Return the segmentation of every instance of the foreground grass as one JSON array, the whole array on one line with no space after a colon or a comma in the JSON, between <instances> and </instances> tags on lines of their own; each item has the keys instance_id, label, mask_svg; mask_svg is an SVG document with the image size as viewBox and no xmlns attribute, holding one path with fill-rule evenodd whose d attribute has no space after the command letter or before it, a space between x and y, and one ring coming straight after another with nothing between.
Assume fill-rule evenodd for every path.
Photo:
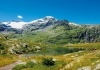
<instances>
[{"instance_id":1,"label":"foreground grass","mask_svg":"<svg viewBox=\"0 0 100 70\"><path fill-rule=\"evenodd\" d=\"M34 63L34 65L30 68L31 67L26 67L24 64L24 68L22 64L20 67L20 65L15 68L19 67L18 68L22 67L22 69L14 69L17 70L76 70L83 67L88 66L90 66L92 70L96 68L97 64L100 64L100 43L86 43L84 44L74 44L69 46L72 47L71 50L74 46L74 48L85 48L85 50L81 50L70 53L65 53L58 55L43 55L43 53L38 55L28 56L29 57L24 56L20 56L19 60L22 60L22 62L26 62L27 63L31 61L35 62ZM2 58L0 55L0 59L2 60L2 63L0 62L1 65L3 66L7 64L9 64L15 61L16 61L16 56L8 56L10 57L6 56L2 56ZM46 66L42 64L43 58L51 58L51 56L54 60L55 58L55 65L51 66ZM61 52L65 50L62 49L62 50L58 52ZM65 46L66 47L69 45ZM58 49L57 47L56 50ZM72 49L75 50L77 49Z\"/></svg>"},{"instance_id":2,"label":"foreground grass","mask_svg":"<svg viewBox=\"0 0 100 70\"><path fill-rule=\"evenodd\" d=\"M0 67L2 67L6 65L8 65L17 61L17 56L13 55L0 55Z\"/></svg>"},{"instance_id":3,"label":"foreground grass","mask_svg":"<svg viewBox=\"0 0 100 70\"><path fill-rule=\"evenodd\" d=\"M41 64L37 64L32 67L34 68L25 68L21 70L58 70L64 66L65 65L64 62L60 61L59 62L55 62L57 63L53 66L49 66L49 67Z\"/></svg>"},{"instance_id":4,"label":"foreground grass","mask_svg":"<svg viewBox=\"0 0 100 70\"><path fill-rule=\"evenodd\" d=\"M96 67L96 65L100 63L100 50L90 51L89 52L87 51L87 52L82 52L82 53L80 53L81 55L78 54L76 53L76 55L73 55L73 57L72 56L73 60L67 64L66 64L66 66L63 68L63 70L77 70L78 68L81 68L86 66L90 66L91 67L91 69L94 69ZM77 56L76 55L77 55ZM71 58L71 57L70 58Z\"/></svg>"},{"instance_id":5,"label":"foreground grass","mask_svg":"<svg viewBox=\"0 0 100 70\"><path fill-rule=\"evenodd\" d=\"M34 60L32 61L36 61L36 64L35 62L32 68L24 68L20 70L61 70L59 69L64 70L78 70L76 69L80 68L87 66L90 66L92 70L93 69L97 66L96 65L100 63L100 50L92 50L88 51L90 50L84 50L86 51L81 51L68 54L54 56L50 55L44 55L46 56L40 55L41 56L37 55L39 56L36 55L31 57L25 57L19 58L24 62L28 62ZM57 63L53 66L46 66L42 64L42 60L43 58L47 58L47 57L49 58L53 57L52 58L57 60L55 62Z\"/></svg>"},{"instance_id":6,"label":"foreground grass","mask_svg":"<svg viewBox=\"0 0 100 70\"><path fill-rule=\"evenodd\" d=\"M29 67L27 64L26 65L22 65L22 64L21 65L18 65L15 68L13 68L13 70L58 70L62 68L67 64L64 61L60 61L60 60L55 61L54 65L48 66L43 64L42 60L43 60L43 58L49 58L49 57L44 57L42 56L41 58L42 58L41 60L40 57L39 58L37 57L38 59L36 60L36 59L33 59L33 57L30 58L29 60L28 59L26 63L30 62L30 61L35 60L37 62L33 64L33 66L30 65ZM51 58L51 57L50 57ZM40 59L40 60L39 59ZM25 62L25 61L24 62ZM31 66L31 67L30 67Z\"/></svg>"}]
</instances>

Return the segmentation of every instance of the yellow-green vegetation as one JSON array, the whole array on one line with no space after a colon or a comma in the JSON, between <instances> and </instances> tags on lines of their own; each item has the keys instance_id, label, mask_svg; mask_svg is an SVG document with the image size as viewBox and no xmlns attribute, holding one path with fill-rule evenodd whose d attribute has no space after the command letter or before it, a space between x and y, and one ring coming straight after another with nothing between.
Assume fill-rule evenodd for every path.
<instances>
[{"instance_id":1,"label":"yellow-green vegetation","mask_svg":"<svg viewBox=\"0 0 100 70\"><path fill-rule=\"evenodd\" d=\"M20 60L22 60L22 61L27 63L31 61L35 63L34 64L31 68L29 67L24 66L21 70L41 70L39 69L44 70L76 70L80 68L88 66L92 69L95 69L98 64L100 64L100 48L99 50L100 43L87 43L83 44L74 44L70 47L79 48L84 48L87 50L81 50L76 52L64 54L56 55L47 55L39 54L31 56L20 55ZM43 59L46 58L51 58L55 61L54 65L50 66L47 65L47 66L43 64ZM65 47L69 47L68 45Z\"/></svg>"},{"instance_id":2,"label":"yellow-green vegetation","mask_svg":"<svg viewBox=\"0 0 100 70\"><path fill-rule=\"evenodd\" d=\"M75 53L77 54L71 56L70 58L73 58L73 60L67 64L66 65L63 69L64 70L77 70L77 69L82 67L89 66L90 66L92 70L93 69L97 66L96 65L100 63L100 50L94 50L96 51L91 51L87 52L89 51L85 52L86 53L84 54L82 54L80 57L79 54ZM81 52L83 53L84 53L84 52ZM81 53L80 52L80 54L81 54ZM67 56L66 55L66 57L67 57Z\"/></svg>"},{"instance_id":3,"label":"yellow-green vegetation","mask_svg":"<svg viewBox=\"0 0 100 70\"><path fill-rule=\"evenodd\" d=\"M81 48L92 49L97 50L95 49L100 49L100 42L96 43L83 43L75 44L71 44L67 45L69 44L65 45L66 46L72 47Z\"/></svg>"},{"instance_id":4,"label":"yellow-green vegetation","mask_svg":"<svg viewBox=\"0 0 100 70\"><path fill-rule=\"evenodd\" d=\"M31 39L29 40L25 40L27 41L23 40L23 41L16 39L11 39L7 40L2 36L0 40L1 41L0 52L1 53L0 56L0 67L16 62L17 60L21 60L22 62L26 62L26 66L25 64L18 65L14 68L12 69L15 70L61 70L59 69L64 70L78 70L76 69L80 68L87 66L90 66L92 70L93 69L95 68L97 64L100 64L100 43L87 43L71 44L54 44L39 42L34 41L34 43ZM23 54L19 56L19 58L16 56L9 53L12 53L8 50L11 49L11 51L15 52L17 52L13 54ZM30 55L30 53L32 54L34 55ZM41 38L43 38L42 36ZM28 55L30 56L27 56ZM47 60L44 60L45 59Z\"/></svg>"},{"instance_id":5,"label":"yellow-green vegetation","mask_svg":"<svg viewBox=\"0 0 100 70\"><path fill-rule=\"evenodd\" d=\"M22 58L24 59L20 58L24 61L22 62L26 62L26 65L22 66L23 65L18 65L14 68L12 69L15 70L41 70L39 69L44 70L56 70L60 69L64 67L66 63L65 62L61 60L56 60L54 57L56 56L35 56L33 57L26 57L28 58L24 57ZM17 69L20 68L22 69ZM33 62L33 63L32 64L32 62ZM32 65L34 66L31 66Z\"/></svg>"},{"instance_id":6,"label":"yellow-green vegetation","mask_svg":"<svg viewBox=\"0 0 100 70\"><path fill-rule=\"evenodd\" d=\"M22 69L20 70L41 70L39 69L44 70L61 70L59 69L64 70L78 70L76 69L81 68L86 66L90 66L92 70L93 69L97 66L96 65L100 63L100 50L94 50L90 51L92 50L88 51L87 50L85 51L81 51L68 54L54 56L50 55L52 56L47 55L43 55L45 56L41 55L39 57L39 55L27 57L23 57L19 58L24 62L28 62L27 63L31 61L35 62L34 63L33 67L29 68L31 67L25 67ZM47 66L42 63L44 57L45 58L51 58L52 57L55 62L55 64L51 66Z\"/></svg>"},{"instance_id":7,"label":"yellow-green vegetation","mask_svg":"<svg viewBox=\"0 0 100 70\"><path fill-rule=\"evenodd\" d=\"M0 67L2 67L6 65L8 65L17 61L18 57L14 55L0 55Z\"/></svg>"}]
</instances>

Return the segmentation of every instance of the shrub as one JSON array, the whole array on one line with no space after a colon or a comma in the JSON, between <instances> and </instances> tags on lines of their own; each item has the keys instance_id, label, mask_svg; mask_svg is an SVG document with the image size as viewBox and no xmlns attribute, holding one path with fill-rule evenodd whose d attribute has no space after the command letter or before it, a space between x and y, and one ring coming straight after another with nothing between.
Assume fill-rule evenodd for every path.
<instances>
[{"instance_id":1,"label":"shrub","mask_svg":"<svg viewBox=\"0 0 100 70\"><path fill-rule=\"evenodd\" d=\"M42 60L43 65L49 66L53 66L55 63L55 61L53 61L53 58L43 58L43 62Z\"/></svg>"},{"instance_id":2,"label":"shrub","mask_svg":"<svg viewBox=\"0 0 100 70\"><path fill-rule=\"evenodd\" d=\"M2 46L0 46L0 50L4 50L4 47Z\"/></svg>"}]
</instances>

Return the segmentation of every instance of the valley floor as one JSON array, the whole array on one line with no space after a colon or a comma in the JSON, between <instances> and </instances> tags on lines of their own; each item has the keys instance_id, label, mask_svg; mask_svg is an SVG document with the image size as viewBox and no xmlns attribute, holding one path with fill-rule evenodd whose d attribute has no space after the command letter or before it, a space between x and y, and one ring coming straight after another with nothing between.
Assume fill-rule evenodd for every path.
<instances>
[{"instance_id":1,"label":"valley floor","mask_svg":"<svg viewBox=\"0 0 100 70\"><path fill-rule=\"evenodd\" d=\"M0 68L0 70L12 70L12 68L19 64L25 64L30 61L32 61L36 64L31 68L24 68L20 70L41 70L39 69L44 70L100 70L100 50L92 50L88 51L84 50L86 51L81 51L67 54L54 56L52 55L44 55L46 56L42 55L38 55L26 57L21 55L19 57L17 60L18 61L13 63L9 65L7 65L5 66ZM48 58L46 57L51 57L56 61L54 62L59 62L57 63L53 66L49 67L47 67L41 64L41 60L44 58Z\"/></svg>"}]
</instances>

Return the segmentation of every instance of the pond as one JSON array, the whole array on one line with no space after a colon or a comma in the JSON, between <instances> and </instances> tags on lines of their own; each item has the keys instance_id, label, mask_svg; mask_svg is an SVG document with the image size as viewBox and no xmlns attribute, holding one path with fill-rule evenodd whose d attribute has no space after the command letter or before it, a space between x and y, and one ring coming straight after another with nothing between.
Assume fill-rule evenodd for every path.
<instances>
[{"instance_id":1,"label":"pond","mask_svg":"<svg viewBox=\"0 0 100 70\"><path fill-rule=\"evenodd\" d=\"M80 51L84 50L85 49L75 48L70 47L72 48L70 48L66 47L68 48L64 47L57 47L55 48L44 48L46 49L39 51L41 52L30 53L26 54L22 54L22 56L27 57L33 56L37 56L50 55L62 55L66 54Z\"/></svg>"}]
</instances>

